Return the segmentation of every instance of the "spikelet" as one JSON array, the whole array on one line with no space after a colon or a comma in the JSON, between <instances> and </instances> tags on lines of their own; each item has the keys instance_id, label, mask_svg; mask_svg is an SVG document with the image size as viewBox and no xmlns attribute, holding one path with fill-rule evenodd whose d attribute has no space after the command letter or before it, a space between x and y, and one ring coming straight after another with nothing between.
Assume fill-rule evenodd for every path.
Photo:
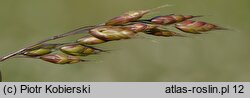
<instances>
[{"instance_id":1,"label":"spikelet","mask_svg":"<svg viewBox=\"0 0 250 98\"><path fill-rule=\"evenodd\" d=\"M105 25L110 26L121 25L131 22L136 21L141 18L145 15L155 10L169 6L170 5L165 4L167 5L160 6L156 8L146 10L132 11L127 12L108 21L105 23Z\"/></svg>"},{"instance_id":2,"label":"spikelet","mask_svg":"<svg viewBox=\"0 0 250 98\"><path fill-rule=\"evenodd\" d=\"M42 45L38 45L29 49L26 50L23 54L23 55L30 56L32 57L45 55L51 53L53 50L55 48L59 45L61 44L40 44Z\"/></svg>"},{"instance_id":3,"label":"spikelet","mask_svg":"<svg viewBox=\"0 0 250 98\"><path fill-rule=\"evenodd\" d=\"M185 15L176 15L172 14L170 15L162 16L158 16L151 19L150 21L153 23L163 25L167 25L176 23L180 22L193 18L198 17L202 17L200 16Z\"/></svg>"},{"instance_id":4,"label":"spikelet","mask_svg":"<svg viewBox=\"0 0 250 98\"><path fill-rule=\"evenodd\" d=\"M135 32L121 28L122 27L108 26L102 26L100 27L95 28L91 30L90 29L90 34L95 37L102 40L107 41L111 41L124 39L128 39L132 38L135 34Z\"/></svg>"},{"instance_id":5,"label":"spikelet","mask_svg":"<svg viewBox=\"0 0 250 98\"><path fill-rule=\"evenodd\" d=\"M51 49L41 49L43 48L35 50L29 51L27 51L23 54L27 56L33 56L31 57L36 56L40 56L48 54L52 52Z\"/></svg>"},{"instance_id":6,"label":"spikelet","mask_svg":"<svg viewBox=\"0 0 250 98\"><path fill-rule=\"evenodd\" d=\"M205 32L213 30L216 30L223 29L213 24L208 23L200 21L187 20L181 23L176 24L175 27L180 30L187 33L200 34L202 33L200 32Z\"/></svg>"},{"instance_id":7,"label":"spikelet","mask_svg":"<svg viewBox=\"0 0 250 98\"><path fill-rule=\"evenodd\" d=\"M134 24L123 26L122 28L130 30L134 32L144 32L148 31L152 29L154 29L158 27L159 26L154 24L140 23L134 23Z\"/></svg>"},{"instance_id":8,"label":"spikelet","mask_svg":"<svg viewBox=\"0 0 250 98\"><path fill-rule=\"evenodd\" d=\"M77 44L78 43L82 45L94 45L104 43L110 41L125 39L129 39L133 37L134 36L136 32L132 31L135 30L136 28L136 30L140 29L139 25L138 27L130 27L114 26L100 26L102 27L98 27L90 30L90 35L85 36L77 40Z\"/></svg>"},{"instance_id":9,"label":"spikelet","mask_svg":"<svg viewBox=\"0 0 250 98\"><path fill-rule=\"evenodd\" d=\"M77 40L77 43L83 45L94 45L104 43L110 41L125 39L129 39L133 37L134 37L135 34L139 32L145 32L156 28L160 26L153 24L141 23L140 22L136 23L127 24L124 26L103 26L90 30L90 35L85 36Z\"/></svg>"},{"instance_id":10,"label":"spikelet","mask_svg":"<svg viewBox=\"0 0 250 98\"><path fill-rule=\"evenodd\" d=\"M90 35L86 35L88 36L85 36L77 40L77 44L78 43L82 45L91 45L100 44L106 42L106 41L100 39Z\"/></svg>"},{"instance_id":11,"label":"spikelet","mask_svg":"<svg viewBox=\"0 0 250 98\"><path fill-rule=\"evenodd\" d=\"M176 36L183 37L185 36L178 33L168 30L156 29L154 29L148 32L145 33L148 34L156 36L170 37Z\"/></svg>"},{"instance_id":12,"label":"spikelet","mask_svg":"<svg viewBox=\"0 0 250 98\"><path fill-rule=\"evenodd\" d=\"M122 25L132 21L135 21L139 19L144 15L148 13L148 11L131 11L129 12L123 14L123 15L116 17L112 19L105 23L107 24L104 24L108 26L117 25Z\"/></svg>"},{"instance_id":13,"label":"spikelet","mask_svg":"<svg viewBox=\"0 0 250 98\"><path fill-rule=\"evenodd\" d=\"M92 47L80 45L78 44L71 44L73 45L69 45L63 46L61 47L60 50L61 51L64 53L75 56L86 56L92 54L96 54L104 50L97 49Z\"/></svg>"},{"instance_id":14,"label":"spikelet","mask_svg":"<svg viewBox=\"0 0 250 98\"><path fill-rule=\"evenodd\" d=\"M81 60L80 57L76 56L72 56L63 54L49 54L47 55L41 56L40 59L42 59L42 60L56 64L70 64L77 63L85 60Z\"/></svg>"}]
</instances>

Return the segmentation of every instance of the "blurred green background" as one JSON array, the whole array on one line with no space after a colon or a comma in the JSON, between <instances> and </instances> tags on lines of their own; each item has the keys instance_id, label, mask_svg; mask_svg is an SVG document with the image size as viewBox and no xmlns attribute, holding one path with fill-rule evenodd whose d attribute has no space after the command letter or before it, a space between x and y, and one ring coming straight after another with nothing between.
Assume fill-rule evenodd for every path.
<instances>
[{"instance_id":1,"label":"blurred green background","mask_svg":"<svg viewBox=\"0 0 250 98\"><path fill-rule=\"evenodd\" d=\"M58 81L74 82L78 81L93 82L164 82L166 81L177 82L187 81L192 82L205 81L209 82L214 81L250 81L250 30L249 25L250 23L249 0L0 0L0 56L3 56L35 42L57 34L63 33L82 26L92 25L102 23L115 16L119 15L124 12L132 10L148 9L167 4L175 5L174 6L161 9L146 16L151 17L158 15L164 15L173 13L180 14L204 15L205 17L195 19L217 24L230 29L229 31L212 31L207 34L197 35L187 35L190 37L185 38L171 37L173 38L158 37L141 34L144 38L111 42L96 46L103 49L114 50L110 53L105 53L84 57L86 60L94 60L90 62L67 65L57 65L34 59L11 59L0 63L0 69L3 75L3 80L7 82L17 81L26 82L49 82ZM61 42L74 41L84 35L78 35L59 40Z\"/></svg>"}]
</instances>

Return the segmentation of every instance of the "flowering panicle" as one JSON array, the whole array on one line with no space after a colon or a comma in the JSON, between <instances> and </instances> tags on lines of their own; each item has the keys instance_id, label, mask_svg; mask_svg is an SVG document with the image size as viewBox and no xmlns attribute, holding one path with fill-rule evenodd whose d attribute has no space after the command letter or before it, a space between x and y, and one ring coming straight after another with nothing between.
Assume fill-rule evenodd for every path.
<instances>
[{"instance_id":1,"label":"flowering panicle","mask_svg":"<svg viewBox=\"0 0 250 98\"><path fill-rule=\"evenodd\" d=\"M113 41L123 40L127 39L131 39L138 35L138 33L143 33L155 36L170 37L178 36L179 37L185 37L183 34L174 32L168 29L167 27L171 27L173 24L175 28L185 33L197 34L201 34L204 32L215 30L225 30L225 29L214 24L209 23L200 21L195 21L190 19L202 16L188 15L177 15L173 14L167 15L157 16L150 19L140 19L144 16L153 11L160 8L165 7L163 6L152 9L137 11L130 11L111 19L103 24L93 26L89 26L77 29L60 35L54 36L48 39L42 41L36 44L26 48L20 50L2 58L1 57L1 62L11 57L18 56L18 55L25 56L31 58L37 58L49 62L56 64L70 64L85 61L81 59L81 56L87 56L93 54L97 54L105 51L101 49L96 48L91 45L96 45ZM76 40L76 42L59 44L47 44L44 42L57 39L76 34L84 33L88 31L88 34ZM52 52L59 51L64 54L56 54Z\"/></svg>"}]
</instances>

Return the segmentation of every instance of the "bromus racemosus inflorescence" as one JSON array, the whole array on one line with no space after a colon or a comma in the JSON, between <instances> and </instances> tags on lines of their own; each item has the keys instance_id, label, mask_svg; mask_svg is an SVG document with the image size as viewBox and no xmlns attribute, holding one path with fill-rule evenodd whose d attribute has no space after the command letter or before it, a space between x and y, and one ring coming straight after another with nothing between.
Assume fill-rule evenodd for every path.
<instances>
[{"instance_id":1,"label":"bromus racemosus inflorescence","mask_svg":"<svg viewBox=\"0 0 250 98\"><path fill-rule=\"evenodd\" d=\"M226 29L213 24L205 22L192 20L190 19L201 17L203 16L198 15L177 15L173 14L157 16L147 19L141 19L147 14L161 8L168 6L169 5L166 5L155 8L146 10L134 11L130 11L109 20L104 23L98 25L90 26L83 27L63 34L57 35L41 41L33 45L31 45L9 55L2 57L0 61L4 61L8 59L13 57L17 57L34 58L39 59L56 64L69 64L87 61L80 58L83 56L86 56L103 52L107 51L93 47L95 45L106 43L111 41L115 41L135 38L139 33L143 33L154 36L171 37L177 36L178 37L185 37L183 34L171 31L165 27L173 27L185 33L197 34L201 34L204 32L215 30L224 30ZM88 32L86 36L81 37L74 42L66 43L58 43L52 44L46 43L49 41L54 40L72 35L85 33ZM62 53L57 54L59 50Z\"/></svg>"}]
</instances>

